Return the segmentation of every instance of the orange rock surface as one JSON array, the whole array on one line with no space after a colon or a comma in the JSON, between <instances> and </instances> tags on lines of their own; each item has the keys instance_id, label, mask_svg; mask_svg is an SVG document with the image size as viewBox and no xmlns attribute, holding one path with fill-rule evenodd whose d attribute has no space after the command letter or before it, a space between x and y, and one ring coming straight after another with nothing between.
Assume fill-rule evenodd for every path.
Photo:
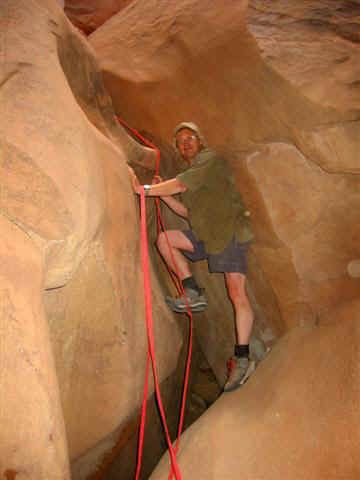
<instances>
[{"instance_id":1,"label":"orange rock surface","mask_svg":"<svg viewBox=\"0 0 360 480\"><path fill-rule=\"evenodd\" d=\"M85 479L117 441L115 433L133 419L141 401L147 348L140 263L138 208L129 181L126 162L137 165L141 178L150 181L156 155L135 141L117 122L114 112L132 126L158 140L163 153L162 176L172 177L180 167L171 146L173 126L184 119L197 122L211 146L227 157L252 216L256 237L249 256L249 294L256 314L255 337L271 345L280 339L242 390L222 397L183 437L178 460L185 478L303 479L358 479L359 328L360 182L359 5L346 0L267 1L221 0L166 0L89 2L66 0L64 10L57 0L2 0L0 7L0 164L1 182L0 383L0 476L32 480L70 479L70 463L74 480ZM221 385L234 341L233 317L221 276L209 276L205 264L194 268L209 297L209 310L197 315L194 327L198 342ZM152 268L156 344L161 382L174 372L183 340L177 319L165 307L162 296L171 288L158 258ZM153 474L154 479L166 478L168 472L167 457ZM82 30L91 34L88 39L71 25L65 14ZM168 211L169 224L178 224Z\"/></svg>"},{"instance_id":2,"label":"orange rock surface","mask_svg":"<svg viewBox=\"0 0 360 480\"><path fill-rule=\"evenodd\" d=\"M88 35L109 19L116 13L120 11L132 2L134 0L103 0L100 2L96 0L63 0L65 13L75 26Z\"/></svg>"},{"instance_id":3,"label":"orange rock surface","mask_svg":"<svg viewBox=\"0 0 360 480\"><path fill-rule=\"evenodd\" d=\"M360 339L359 320L360 301L355 301L337 309L327 319L327 323L318 327L296 327L283 337L242 389L230 394L224 393L214 405L194 424L184 434L177 458L183 479L231 479L239 476L246 480L260 479L275 480L280 478L293 479L315 479L320 480L344 478L354 480L360 476L358 457L360 441L358 402L360 391L359 344ZM169 477L169 458L166 454L150 479L161 480Z\"/></svg>"},{"instance_id":4,"label":"orange rock surface","mask_svg":"<svg viewBox=\"0 0 360 480\"><path fill-rule=\"evenodd\" d=\"M137 412L141 402L147 350L142 281L140 264L138 210L128 177L127 161L153 162L153 155L131 139L115 119L110 99L103 86L94 53L82 36L72 27L56 2L15 0L1 5L4 21L1 32L0 99L2 114L0 125L1 217L1 340L0 357L2 394L0 400L0 478L4 471L21 472L21 478L34 480L69 479L69 461L84 455L96 446L103 453L99 444L107 438L106 448L111 448L111 434ZM177 325L164 306L159 286L155 278L153 286L153 298L156 321L155 329L160 381L164 380L175 368L182 341ZM98 459L95 455L90 468L96 465Z\"/></svg>"}]
</instances>

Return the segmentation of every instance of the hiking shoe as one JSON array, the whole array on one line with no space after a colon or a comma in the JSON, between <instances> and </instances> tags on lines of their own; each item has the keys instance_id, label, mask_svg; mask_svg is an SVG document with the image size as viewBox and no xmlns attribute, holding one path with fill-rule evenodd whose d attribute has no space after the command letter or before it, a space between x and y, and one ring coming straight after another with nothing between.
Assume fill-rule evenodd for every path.
<instances>
[{"instance_id":1,"label":"hiking shoe","mask_svg":"<svg viewBox=\"0 0 360 480\"><path fill-rule=\"evenodd\" d=\"M230 392L235 390L244 384L255 369L255 362L253 361L250 362L247 357L239 357L233 356L228 362L228 366L229 372L227 381L224 387L224 392Z\"/></svg>"},{"instance_id":2,"label":"hiking shoe","mask_svg":"<svg viewBox=\"0 0 360 480\"><path fill-rule=\"evenodd\" d=\"M174 298L170 297L166 297L165 300L167 304L171 309L173 311L177 313L186 313L188 308L193 312L200 312L204 311L207 307L207 301L203 293L203 289L199 294L196 290L189 288L184 288L185 296L183 295L180 297Z\"/></svg>"}]
</instances>

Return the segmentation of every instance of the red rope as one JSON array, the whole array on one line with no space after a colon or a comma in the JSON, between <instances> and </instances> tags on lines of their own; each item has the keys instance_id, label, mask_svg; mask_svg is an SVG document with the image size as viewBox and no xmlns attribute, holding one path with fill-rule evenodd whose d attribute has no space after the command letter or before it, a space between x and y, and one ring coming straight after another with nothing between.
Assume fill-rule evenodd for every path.
<instances>
[{"instance_id":1,"label":"red rope","mask_svg":"<svg viewBox=\"0 0 360 480\"><path fill-rule=\"evenodd\" d=\"M146 205L144 191L142 186L140 195L141 225L141 242L142 264L144 279L144 288L147 332L148 338L148 349L146 369L140 428L139 434L137 468L136 473L136 480L139 479L141 468L144 438L148 390L150 367L150 363L152 363L156 396L163 425L169 449L171 460L171 470L169 474L169 480L175 474L176 480L181 479L180 471L176 461L176 454L178 449L183 426L190 371L193 339L193 323L192 314L187 301L181 281L176 282L172 271L168 268L170 276L174 282L177 289L185 298L187 308L187 312L190 321L189 328L188 353L185 370L184 385L181 403L181 407L177 438L175 449L172 446L166 422L166 418L161 399L156 364L154 345L152 316L151 293L150 274L148 252L148 246L146 224ZM160 150L136 131L136 130L130 127L119 117L117 117L120 123L127 128L145 144L156 151L157 157L154 179L159 176L160 158ZM170 243L161 217L160 204L160 200L156 197L157 223L158 233L162 230L165 235L171 256L172 263L175 267L177 279L180 278L178 269L170 247Z\"/></svg>"},{"instance_id":2,"label":"red rope","mask_svg":"<svg viewBox=\"0 0 360 480\"><path fill-rule=\"evenodd\" d=\"M141 135L138 131L131 127L120 117L116 116L118 120L125 128L129 130L147 146L155 150L156 154L155 172L152 180L159 178L160 162L160 156L161 156L159 148L147 139ZM155 202L157 215L157 232L159 235L160 231L164 231L168 246L169 246L169 241L166 230L161 217L160 202L160 198L155 198ZM169 268L167 264L166 266L169 274L174 284L178 294L183 294L181 282L178 281L179 276L175 277L173 273ZM173 257L171 249L169 248L171 254L173 265L175 265L176 273L178 275L177 267ZM190 309L188 312L191 315Z\"/></svg>"},{"instance_id":3,"label":"red rope","mask_svg":"<svg viewBox=\"0 0 360 480\"><path fill-rule=\"evenodd\" d=\"M146 417L147 401L148 393L149 375L150 371L150 363L151 359L149 350L148 348L147 355L146 370L144 387L142 407L141 415L141 419L139 433L137 462L137 466L135 478L138 480L140 474L142 462L142 458L144 438L145 427Z\"/></svg>"},{"instance_id":4,"label":"red rope","mask_svg":"<svg viewBox=\"0 0 360 480\"><path fill-rule=\"evenodd\" d=\"M147 139L142 136L139 132L126 124L124 120L121 117L117 116L116 117L118 120L123 126L129 130L147 146L155 150L157 157L155 169L155 176L159 176L160 160L160 150L153 144Z\"/></svg>"},{"instance_id":5,"label":"red rope","mask_svg":"<svg viewBox=\"0 0 360 480\"><path fill-rule=\"evenodd\" d=\"M154 380L156 396L161 417L171 458L172 469L175 474L176 480L181 480L181 476L179 468L176 461L176 458L169 434L164 410L161 398L157 369L154 346L151 293L150 274L147 239L146 218L146 208L144 188L141 187L140 197L141 209L141 235L142 239L141 250L142 264L143 272L146 319L148 342L148 354L151 358ZM148 387L148 376L149 370L147 367L147 376L145 382L143 406L144 417L140 423L143 427L142 432L144 433L146 406ZM143 446L143 434L139 441ZM140 467L138 467L139 473L140 471Z\"/></svg>"}]
</instances>

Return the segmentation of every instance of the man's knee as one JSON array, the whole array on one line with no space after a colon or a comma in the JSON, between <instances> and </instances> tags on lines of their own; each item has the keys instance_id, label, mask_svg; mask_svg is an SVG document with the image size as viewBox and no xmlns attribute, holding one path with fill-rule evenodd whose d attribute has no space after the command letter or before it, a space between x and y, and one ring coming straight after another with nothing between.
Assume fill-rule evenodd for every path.
<instances>
[{"instance_id":1,"label":"man's knee","mask_svg":"<svg viewBox=\"0 0 360 480\"><path fill-rule=\"evenodd\" d=\"M158 249L161 251L163 250L163 249L167 244L167 240L165 231L161 231L163 232L160 232L157 238L157 241L156 241Z\"/></svg>"},{"instance_id":2,"label":"man's knee","mask_svg":"<svg viewBox=\"0 0 360 480\"><path fill-rule=\"evenodd\" d=\"M164 251L164 249L168 249L169 245L171 247L177 247L178 240L177 238L178 232L175 230L167 230L159 233L157 240L157 245L160 251Z\"/></svg>"},{"instance_id":3,"label":"man's knee","mask_svg":"<svg viewBox=\"0 0 360 480\"><path fill-rule=\"evenodd\" d=\"M235 287L228 289L229 293L229 296L232 302L237 305L244 305L244 306L248 304L248 298L246 293L243 289Z\"/></svg>"},{"instance_id":4,"label":"man's knee","mask_svg":"<svg viewBox=\"0 0 360 480\"><path fill-rule=\"evenodd\" d=\"M161 253L162 252L167 251L168 247L174 248L179 250L192 251L194 250L193 246L188 238L184 234L181 230L168 230L167 231L161 232L158 236L157 245Z\"/></svg>"}]
</instances>

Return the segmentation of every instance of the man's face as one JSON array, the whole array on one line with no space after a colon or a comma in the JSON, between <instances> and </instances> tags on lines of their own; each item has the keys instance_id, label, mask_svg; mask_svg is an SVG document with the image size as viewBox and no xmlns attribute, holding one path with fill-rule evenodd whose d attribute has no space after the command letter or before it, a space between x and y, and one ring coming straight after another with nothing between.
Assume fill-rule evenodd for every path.
<instances>
[{"instance_id":1,"label":"man's face","mask_svg":"<svg viewBox=\"0 0 360 480\"><path fill-rule=\"evenodd\" d=\"M186 161L191 165L194 158L199 152L201 149L201 145L199 140L195 132L189 129L185 128L179 131L176 136L176 141L177 147L181 155L184 159Z\"/></svg>"}]
</instances>

